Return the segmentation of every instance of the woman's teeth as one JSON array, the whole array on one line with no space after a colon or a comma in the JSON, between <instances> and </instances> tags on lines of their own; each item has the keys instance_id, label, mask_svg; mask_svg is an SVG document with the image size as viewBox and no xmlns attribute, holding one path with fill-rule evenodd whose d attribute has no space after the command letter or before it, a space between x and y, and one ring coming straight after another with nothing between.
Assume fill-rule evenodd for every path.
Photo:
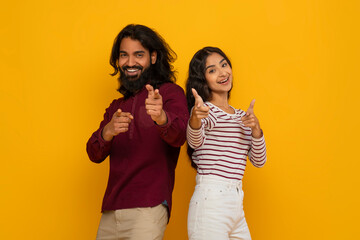
<instances>
[{"instance_id":1,"label":"woman's teeth","mask_svg":"<svg viewBox=\"0 0 360 240\"><path fill-rule=\"evenodd\" d=\"M225 80L218 82L221 84L222 84L228 81L228 78L224 79Z\"/></svg>"}]
</instances>

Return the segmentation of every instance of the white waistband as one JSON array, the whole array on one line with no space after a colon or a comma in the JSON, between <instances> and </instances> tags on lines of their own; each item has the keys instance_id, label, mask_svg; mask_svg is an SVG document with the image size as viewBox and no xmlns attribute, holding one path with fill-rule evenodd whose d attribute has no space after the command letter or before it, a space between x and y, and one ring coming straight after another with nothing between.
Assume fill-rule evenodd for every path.
<instances>
[{"instance_id":1,"label":"white waistband","mask_svg":"<svg viewBox=\"0 0 360 240\"><path fill-rule=\"evenodd\" d=\"M235 187L242 188L242 181L240 180L227 179L225 178L213 175L201 175L197 174L196 177L196 184L210 184L223 185L229 187Z\"/></svg>"}]
</instances>

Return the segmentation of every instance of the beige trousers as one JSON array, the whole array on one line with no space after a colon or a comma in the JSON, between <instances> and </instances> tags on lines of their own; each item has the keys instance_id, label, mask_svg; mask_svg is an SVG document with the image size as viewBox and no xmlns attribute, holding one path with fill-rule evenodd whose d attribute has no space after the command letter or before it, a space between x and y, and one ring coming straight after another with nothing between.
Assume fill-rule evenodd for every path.
<instances>
[{"instance_id":1,"label":"beige trousers","mask_svg":"<svg viewBox=\"0 0 360 240\"><path fill-rule=\"evenodd\" d=\"M168 220L168 214L167 209L168 208L161 204L155 207L141 208L124 209L113 211L107 211L102 214L96 238L98 240L146 240L162 240L164 235Z\"/></svg>"}]
</instances>

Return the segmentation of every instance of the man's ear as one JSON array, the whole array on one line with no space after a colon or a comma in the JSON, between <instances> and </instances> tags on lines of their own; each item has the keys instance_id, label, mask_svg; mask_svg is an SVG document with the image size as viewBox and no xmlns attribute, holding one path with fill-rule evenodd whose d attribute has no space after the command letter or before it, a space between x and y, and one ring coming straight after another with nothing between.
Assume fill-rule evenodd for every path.
<instances>
[{"instance_id":1,"label":"man's ear","mask_svg":"<svg viewBox=\"0 0 360 240\"><path fill-rule=\"evenodd\" d=\"M157 57L157 52L155 51L154 50L151 54L151 63L154 64L156 63Z\"/></svg>"}]
</instances>

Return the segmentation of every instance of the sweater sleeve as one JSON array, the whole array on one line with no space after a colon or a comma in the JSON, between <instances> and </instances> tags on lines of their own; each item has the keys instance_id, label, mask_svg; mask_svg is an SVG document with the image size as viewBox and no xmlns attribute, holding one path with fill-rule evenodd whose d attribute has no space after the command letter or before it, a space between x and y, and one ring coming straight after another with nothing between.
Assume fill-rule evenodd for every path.
<instances>
[{"instance_id":1,"label":"sweater sleeve","mask_svg":"<svg viewBox=\"0 0 360 240\"><path fill-rule=\"evenodd\" d=\"M265 142L264 135L260 138L252 138L251 143L251 147L248 154L250 162L256 167L263 167L267 159L266 150L266 146Z\"/></svg>"},{"instance_id":2,"label":"sweater sleeve","mask_svg":"<svg viewBox=\"0 0 360 240\"><path fill-rule=\"evenodd\" d=\"M186 128L189 117L189 114L187 108L187 104L184 92L182 88L175 84L165 84L159 89L163 99L163 109L167 116L167 123L161 126L157 125L161 138L170 145L174 147L181 147L184 143L186 139Z\"/></svg>"},{"instance_id":3,"label":"sweater sleeve","mask_svg":"<svg viewBox=\"0 0 360 240\"><path fill-rule=\"evenodd\" d=\"M105 141L102 137L102 131L108 122L110 122L112 116L110 112L111 107L115 100L114 100L110 107L106 109L103 120L100 124L100 126L98 130L94 132L90 138L87 143L87 152L89 157L91 161L96 163L100 163L106 159L106 158L110 153L112 142L113 141Z\"/></svg>"}]
</instances>

